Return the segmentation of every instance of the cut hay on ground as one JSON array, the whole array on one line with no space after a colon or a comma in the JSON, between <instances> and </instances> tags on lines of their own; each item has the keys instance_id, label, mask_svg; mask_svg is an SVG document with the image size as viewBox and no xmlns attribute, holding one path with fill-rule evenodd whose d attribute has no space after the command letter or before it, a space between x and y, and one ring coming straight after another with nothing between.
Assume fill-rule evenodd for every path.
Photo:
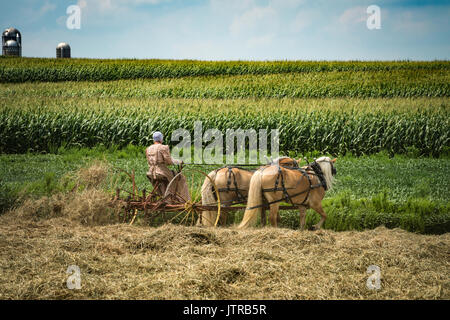
<instances>
[{"instance_id":1,"label":"cut hay on ground","mask_svg":"<svg viewBox=\"0 0 450 320\"><path fill-rule=\"evenodd\" d=\"M431 236L414 234L398 229L390 230L383 227L363 232L338 232L323 230L315 232L286 229L263 228L246 230L231 228L213 229L167 225L157 228L116 224L119 208L107 207L112 197L98 187L107 177L108 168L101 164L95 164L89 168L80 170L76 176L77 186L73 192L56 194L50 197L25 200L19 208L0 216L0 299L450 299L450 234ZM68 290L66 282L69 276L66 272L70 265L78 265L81 271L81 290ZM381 290L369 290L366 286L369 265L379 266L381 271Z\"/></svg>"},{"instance_id":2,"label":"cut hay on ground","mask_svg":"<svg viewBox=\"0 0 450 320\"><path fill-rule=\"evenodd\" d=\"M112 206L111 195L102 190L101 186L107 179L110 169L106 163L97 161L88 167L79 169L73 176L69 176L66 178L74 180L75 186L71 192L62 192L56 193L50 196L45 196L39 199L25 198L19 207L6 214L22 221L38 221L43 219L62 218L85 225L103 225L113 223L118 221L118 215L121 208L117 206Z\"/></svg>"},{"instance_id":3,"label":"cut hay on ground","mask_svg":"<svg viewBox=\"0 0 450 320\"><path fill-rule=\"evenodd\" d=\"M96 189L87 189L79 193L72 193L66 194L60 193L47 197L43 197L39 199L28 199L24 201L22 205L6 215L14 216L19 220L27 221L30 220L36 221L44 219L48 219L61 217L85 225L102 225L118 221L118 208L113 208L107 204L111 204L111 196L103 191Z\"/></svg>"},{"instance_id":4,"label":"cut hay on ground","mask_svg":"<svg viewBox=\"0 0 450 320\"><path fill-rule=\"evenodd\" d=\"M88 167L84 168L80 168L76 174L76 178L78 179L78 184L83 185L87 188L96 188L100 186L104 182L108 176L111 170L109 166L106 162L96 161Z\"/></svg>"},{"instance_id":5,"label":"cut hay on ground","mask_svg":"<svg viewBox=\"0 0 450 320\"><path fill-rule=\"evenodd\" d=\"M413 234L398 229L390 230L382 227L366 232L336 232L325 230L314 232L267 228L242 231L228 228L208 229L168 225L156 228L123 225L87 226L63 217L35 221L18 217L10 213L0 217L0 299L253 299L450 299L449 268L450 235L430 236ZM366 289L368 265L378 265L381 270L381 289L377 291ZM78 265L81 270L81 290L68 290L66 269L71 265Z\"/></svg>"}]
</instances>

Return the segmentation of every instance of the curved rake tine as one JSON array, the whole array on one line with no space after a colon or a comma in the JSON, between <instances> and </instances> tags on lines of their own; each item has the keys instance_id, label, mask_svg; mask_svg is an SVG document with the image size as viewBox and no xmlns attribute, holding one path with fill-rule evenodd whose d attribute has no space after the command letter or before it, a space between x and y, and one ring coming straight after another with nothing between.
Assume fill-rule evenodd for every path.
<instances>
[{"instance_id":1,"label":"curved rake tine","mask_svg":"<svg viewBox=\"0 0 450 320\"><path fill-rule=\"evenodd\" d=\"M169 183L166 189L166 191L163 198L165 198L169 196L170 195L169 191L172 184L173 183L175 182L182 173L182 171L178 173L177 173L172 179ZM175 190L174 195L177 196L186 203L188 200L186 199L177 192Z\"/></svg>"},{"instance_id":2,"label":"curved rake tine","mask_svg":"<svg viewBox=\"0 0 450 320\"><path fill-rule=\"evenodd\" d=\"M187 211L187 209L185 209L183 210L170 219L169 222L171 222L177 217L183 213Z\"/></svg>"},{"instance_id":3,"label":"curved rake tine","mask_svg":"<svg viewBox=\"0 0 450 320\"><path fill-rule=\"evenodd\" d=\"M166 191L164 195L165 198L167 196L169 191L172 184L178 177L182 172L180 172L176 174L169 183L166 189Z\"/></svg>"},{"instance_id":4,"label":"curved rake tine","mask_svg":"<svg viewBox=\"0 0 450 320\"><path fill-rule=\"evenodd\" d=\"M195 200L193 202L195 203L201 200L202 195L201 192L201 185L200 188L200 192L197 193L196 196Z\"/></svg>"},{"instance_id":5,"label":"curved rake tine","mask_svg":"<svg viewBox=\"0 0 450 320\"><path fill-rule=\"evenodd\" d=\"M188 211L187 212L180 222L180 224L182 224L184 220L185 218L187 222L187 219L186 219L190 214L191 213L187 210L184 211Z\"/></svg>"},{"instance_id":6,"label":"curved rake tine","mask_svg":"<svg viewBox=\"0 0 450 320\"><path fill-rule=\"evenodd\" d=\"M200 193L197 193L195 199L192 200L193 203L196 203L201 197L201 191L200 189ZM192 178L191 189L189 190L194 190L194 173L192 173ZM191 197L192 199L192 196Z\"/></svg>"},{"instance_id":7,"label":"curved rake tine","mask_svg":"<svg viewBox=\"0 0 450 320\"><path fill-rule=\"evenodd\" d=\"M194 225L195 223L195 215L196 211L195 210L191 210L192 216L192 224L190 225Z\"/></svg>"},{"instance_id":8,"label":"curved rake tine","mask_svg":"<svg viewBox=\"0 0 450 320\"><path fill-rule=\"evenodd\" d=\"M138 213L138 210L136 209L135 208L133 217L129 225L131 226L133 224Z\"/></svg>"},{"instance_id":9,"label":"curved rake tine","mask_svg":"<svg viewBox=\"0 0 450 320\"><path fill-rule=\"evenodd\" d=\"M113 166L116 170L123 172L129 177L132 183L133 189L133 197L138 196L139 192L135 183L135 173L133 169L132 175L123 169Z\"/></svg>"},{"instance_id":10,"label":"curved rake tine","mask_svg":"<svg viewBox=\"0 0 450 320\"><path fill-rule=\"evenodd\" d=\"M214 221L204 217L201 218L208 222L214 222Z\"/></svg>"},{"instance_id":11,"label":"curved rake tine","mask_svg":"<svg viewBox=\"0 0 450 320\"><path fill-rule=\"evenodd\" d=\"M188 200L184 199L179 193L175 191L175 193L168 194L168 195L163 198L164 199L165 199L170 196L173 195L171 196L176 196L181 199L185 204L186 202L187 204Z\"/></svg>"},{"instance_id":12,"label":"curved rake tine","mask_svg":"<svg viewBox=\"0 0 450 320\"><path fill-rule=\"evenodd\" d=\"M197 203L201 198L201 185L200 188L200 192L197 193L195 199L191 200L195 203ZM194 190L194 183L195 185L194 181L195 181L194 177L194 173L192 173L192 181L191 190Z\"/></svg>"},{"instance_id":13,"label":"curved rake tine","mask_svg":"<svg viewBox=\"0 0 450 320\"><path fill-rule=\"evenodd\" d=\"M201 186L200 184L199 192L196 193L195 198L191 201L195 204L201 201L202 194L201 191ZM195 225L196 223L195 218L195 214L197 214L201 222L202 214L202 213L195 210L192 210L192 225ZM194 173L192 173L192 186L191 190L194 190Z\"/></svg>"},{"instance_id":14,"label":"curved rake tine","mask_svg":"<svg viewBox=\"0 0 450 320\"><path fill-rule=\"evenodd\" d=\"M220 217L221 209L220 195L218 191L218 189L214 181L208 175L203 172L199 170L195 169L192 168L191 170L198 172L208 178L213 185L214 189L216 193L217 199L217 205L218 211L216 220L214 226L216 227Z\"/></svg>"}]
</instances>

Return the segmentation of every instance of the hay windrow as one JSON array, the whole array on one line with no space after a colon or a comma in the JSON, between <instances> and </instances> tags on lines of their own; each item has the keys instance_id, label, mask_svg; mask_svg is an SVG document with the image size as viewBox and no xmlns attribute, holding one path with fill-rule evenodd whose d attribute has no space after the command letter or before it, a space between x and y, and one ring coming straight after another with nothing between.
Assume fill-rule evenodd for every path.
<instances>
[{"instance_id":1,"label":"hay windrow","mask_svg":"<svg viewBox=\"0 0 450 320\"><path fill-rule=\"evenodd\" d=\"M103 225L117 222L120 207L112 204L111 195L102 190L101 186L109 176L110 168L106 163L97 161L88 167L79 169L76 173L63 178L74 180L75 186L71 192L59 192L49 196L45 196L37 199L31 198L26 198L21 205L5 214L6 217L11 217L12 219L37 221L47 219L61 218L84 225Z\"/></svg>"},{"instance_id":2,"label":"hay windrow","mask_svg":"<svg viewBox=\"0 0 450 320\"><path fill-rule=\"evenodd\" d=\"M106 180L110 171L110 167L106 162L95 161L93 164L86 168L81 168L76 174L77 179L79 184L84 185L87 189L100 187L102 183Z\"/></svg>"},{"instance_id":3,"label":"hay windrow","mask_svg":"<svg viewBox=\"0 0 450 320\"><path fill-rule=\"evenodd\" d=\"M5 214L5 216L11 216L21 220L27 220L38 221L43 219L64 218L85 225L102 225L116 222L118 217L118 210L121 208L108 206L111 202L111 196L101 190L93 189L88 189L80 193L73 193L65 194L59 193L49 197L43 197L39 199L26 199L22 205L15 209Z\"/></svg>"}]
</instances>

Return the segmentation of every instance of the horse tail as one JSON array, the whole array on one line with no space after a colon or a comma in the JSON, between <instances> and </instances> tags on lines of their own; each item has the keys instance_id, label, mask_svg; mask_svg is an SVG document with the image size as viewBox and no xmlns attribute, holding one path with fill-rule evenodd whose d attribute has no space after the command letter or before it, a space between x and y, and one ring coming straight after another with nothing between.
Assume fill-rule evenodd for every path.
<instances>
[{"instance_id":1,"label":"horse tail","mask_svg":"<svg viewBox=\"0 0 450 320\"><path fill-rule=\"evenodd\" d=\"M218 202L214 196L215 189L211 180L215 182L216 174L216 169L208 174L208 177L205 177L205 179L201 189L202 201L202 205L214 205ZM214 226L217 215L217 211L202 211L202 224L206 226ZM200 221L198 221L197 225L200 225Z\"/></svg>"},{"instance_id":2,"label":"horse tail","mask_svg":"<svg viewBox=\"0 0 450 320\"><path fill-rule=\"evenodd\" d=\"M263 197L262 190L262 184L261 179L262 175L262 171L258 170L253 175L250 181L248 196L247 207L244 214L243 219L238 228L243 229L256 224L257 217L261 210L261 207L255 208L251 208L262 204Z\"/></svg>"}]
</instances>

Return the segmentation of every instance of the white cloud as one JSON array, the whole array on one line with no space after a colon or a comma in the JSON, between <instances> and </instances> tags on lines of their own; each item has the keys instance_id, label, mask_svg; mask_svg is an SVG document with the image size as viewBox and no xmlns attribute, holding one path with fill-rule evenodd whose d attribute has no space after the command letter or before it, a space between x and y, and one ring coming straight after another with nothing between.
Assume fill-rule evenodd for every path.
<instances>
[{"instance_id":1,"label":"white cloud","mask_svg":"<svg viewBox=\"0 0 450 320\"><path fill-rule=\"evenodd\" d=\"M241 15L235 18L230 26L230 30L233 35L238 35L249 32L253 32L258 31L261 27L269 25L273 25L273 23L276 19L276 14L275 10L270 7L254 7Z\"/></svg>"},{"instance_id":2,"label":"white cloud","mask_svg":"<svg viewBox=\"0 0 450 320\"><path fill-rule=\"evenodd\" d=\"M413 34L420 34L430 32L432 27L429 21L429 16L425 15L420 12L414 11L416 12L410 11L403 11L398 13L397 17L395 17L394 30L400 32L405 32Z\"/></svg>"},{"instance_id":3,"label":"white cloud","mask_svg":"<svg viewBox=\"0 0 450 320\"><path fill-rule=\"evenodd\" d=\"M247 41L246 43L248 48L253 48L263 46L267 46L271 44L273 39L275 38L275 34L274 33L270 33L265 35L253 37L248 40Z\"/></svg>"},{"instance_id":4,"label":"white cloud","mask_svg":"<svg viewBox=\"0 0 450 320\"><path fill-rule=\"evenodd\" d=\"M56 5L48 1L46 1L44 5L39 9L39 14L42 15L46 14L47 12L52 11L56 9Z\"/></svg>"},{"instance_id":5,"label":"white cloud","mask_svg":"<svg viewBox=\"0 0 450 320\"><path fill-rule=\"evenodd\" d=\"M28 22L26 23L33 23L38 21L44 17L48 12L53 11L56 9L56 5L50 1L46 0L44 4L41 6L37 8L33 7L32 5L24 7L18 7L18 9L20 13L20 18Z\"/></svg>"},{"instance_id":6,"label":"white cloud","mask_svg":"<svg viewBox=\"0 0 450 320\"><path fill-rule=\"evenodd\" d=\"M290 30L295 33L301 32L302 31L314 21L315 14L313 12L309 11L299 11L293 20L290 25Z\"/></svg>"},{"instance_id":7,"label":"white cloud","mask_svg":"<svg viewBox=\"0 0 450 320\"><path fill-rule=\"evenodd\" d=\"M283 9L293 9L297 8L305 3L305 0L272 0L270 1L270 5L272 8Z\"/></svg>"},{"instance_id":8,"label":"white cloud","mask_svg":"<svg viewBox=\"0 0 450 320\"><path fill-rule=\"evenodd\" d=\"M367 8L362 6L356 6L358 7L353 7L346 10L339 16L338 20L341 24L346 25L354 24L358 23L365 22L367 18L367 14L366 12Z\"/></svg>"},{"instance_id":9,"label":"white cloud","mask_svg":"<svg viewBox=\"0 0 450 320\"><path fill-rule=\"evenodd\" d=\"M103 13L110 11L119 11L125 9L130 9L135 6L144 4L155 5L165 2L169 2L172 0L78 0L77 4L79 5L81 9L92 11L95 11Z\"/></svg>"},{"instance_id":10,"label":"white cloud","mask_svg":"<svg viewBox=\"0 0 450 320\"><path fill-rule=\"evenodd\" d=\"M162 1L170 1L168 0L78 0L77 4L81 9L81 29L90 28L106 28L115 29L119 26L127 27L131 25L137 25L142 24L149 15L149 10L141 10L135 6L146 3L152 5L153 5Z\"/></svg>"},{"instance_id":11,"label":"white cloud","mask_svg":"<svg viewBox=\"0 0 450 320\"><path fill-rule=\"evenodd\" d=\"M255 1L253 0L226 0L228 1L220 0L210 0L210 6L214 12L217 12L223 14L230 14L234 13L235 14L247 10L252 7L256 6Z\"/></svg>"},{"instance_id":12,"label":"white cloud","mask_svg":"<svg viewBox=\"0 0 450 320\"><path fill-rule=\"evenodd\" d=\"M66 26L67 16L61 16L57 18L56 21L57 25L61 26L59 27L64 27Z\"/></svg>"}]
</instances>

